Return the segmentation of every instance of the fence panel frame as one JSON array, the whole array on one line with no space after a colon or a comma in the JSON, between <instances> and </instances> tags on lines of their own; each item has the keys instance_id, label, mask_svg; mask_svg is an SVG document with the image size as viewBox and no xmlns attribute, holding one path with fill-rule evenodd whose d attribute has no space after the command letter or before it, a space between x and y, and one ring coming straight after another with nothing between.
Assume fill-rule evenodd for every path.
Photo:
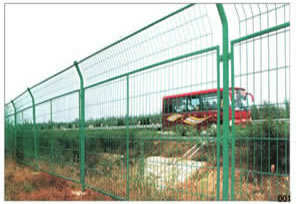
<instances>
[{"instance_id":1,"label":"fence panel frame","mask_svg":"<svg viewBox=\"0 0 296 204\"><path fill-rule=\"evenodd\" d=\"M235 108L234 95L235 77L234 60L234 47L235 45L240 43L269 33L275 32L282 29L288 28L290 25L289 21L288 23L285 23L268 28L248 35L230 41L231 47L231 76L232 96L231 108L232 110L232 118L234 118L234 112ZM235 124L233 121L232 125L232 129L231 146L232 150L231 155L231 200L235 200L235 192L234 188L235 182L235 143L236 141Z\"/></svg>"},{"instance_id":2,"label":"fence panel frame","mask_svg":"<svg viewBox=\"0 0 296 204\"><path fill-rule=\"evenodd\" d=\"M36 126L36 116L35 103L35 99L32 93L30 88L27 89L27 90L32 100L32 108L33 124L33 129L34 145L34 151L35 167L38 171L39 167L39 165L38 160L39 162L38 155L38 150L37 145L38 147L38 142Z\"/></svg>"},{"instance_id":3,"label":"fence panel frame","mask_svg":"<svg viewBox=\"0 0 296 204\"><path fill-rule=\"evenodd\" d=\"M14 102L12 99L11 103L14 111L13 115L14 113L14 155L16 160L17 158L17 153L16 155L17 151L16 152L17 144L17 116L16 107Z\"/></svg>"},{"instance_id":4,"label":"fence panel frame","mask_svg":"<svg viewBox=\"0 0 296 204\"><path fill-rule=\"evenodd\" d=\"M78 63L75 60L74 65L75 67L79 76L80 82L79 101L79 125L80 145L80 182L82 190L83 192L85 189L85 96L84 83L83 76L80 70Z\"/></svg>"},{"instance_id":5,"label":"fence panel frame","mask_svg":"<svg viewBox=\"0 0 296 204\"><path fill-rule=\"evenodd\" d=\"M92 84L84 88L84 90L105 84L106 83L114 81L120 79L126 79L126 83L127 91L126 95L127 97L126 101L127 109L125 118L126 122L125 128L126 134L126 166L127 170L126 179L126 193L125 198L121 197L97 188L87 184L84 185L91 189L118 200L129 200L129 157L129 76L141 72L166 64L187 58L204 54L210 52L215 51L216 55L217 77L217 85L220 89L220 62L221 58L219 54L220 49L218 45L214 46L203 49L189 53L185 54L150 65L146 66L124 74L114 77L109 78L109 79ZM197 141L197 137L177 137L163 136L159 136L156 140L169 141L187 141L192 142ZM220 133L217 133L217 139L216 137L217 144L216 154L220 156L220 146L221 138ZM140 139L144 141L147 140L155 140L155 137L151 136L145 136L147 137ZM218 168L217 171L217 184L220 184L220 168ZM220 191L220 186L217 186L217 190L216 195L217 199L219 199ZM220 98L218 99L217 107L220 107ZM220 119L220 111L218 108L218 116ZM220 163L217 159L217 165L220 167ZM107 138L112 138L111 135L104 137ZM220 97L220 94L218 91L217 97ZM218 123L218 128L221 125ZM116 136L113 137L116 138Z\"/></svg>"}]
</instances>

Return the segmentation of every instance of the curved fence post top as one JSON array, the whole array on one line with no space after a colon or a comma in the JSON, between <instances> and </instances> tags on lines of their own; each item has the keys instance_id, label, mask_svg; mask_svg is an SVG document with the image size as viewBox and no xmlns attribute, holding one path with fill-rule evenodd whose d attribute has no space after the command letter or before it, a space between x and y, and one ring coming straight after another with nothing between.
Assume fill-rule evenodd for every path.
<instances>
[{"instance_id":1,"label":"curved fence post top","mask_svg":"<svg viewBox=\"0 0 296 204\"><path fill-rule=\"evenodd\" d=\"M219 16L222 22L223 27L224 26L228 26L228 23L224 8L222 4L221 3L217 3L216 6L218 10Z\"/></svg>"},{"instance_id":2,"label":"curved fence post top","mask_svg":"<svg viewBox=\"0 0 296 204\"><path fill-rule=\"evenodd\" d=\"M15 111L16 111L16 107L15 106L14 100L11 100L11 103ZM9 103L8 102L8 104L9 104Z\"/></svg>"},{"instance_id":3,"label":"curved fence post top","mask_svg":"<svg viewBox=\"0 0 296 204\"><path fill-rule=\"evenodd\" d=\"M80 69L77 61L74 61L74 65L78 73L80 80L80 84L81 82L82 87L84 87L84 81L83 76Z\"/></svg>"},{"instance_id":4,"label":"curved fence post top","mask_svg":"<svg viewBox=\"0 0 296 204\"><path fill-rule=\"evenodd\" d=\"M27 90L31 97L34 103L34 97L32 93L30 88L27 88Z\"/></svg>"}]
</instances>

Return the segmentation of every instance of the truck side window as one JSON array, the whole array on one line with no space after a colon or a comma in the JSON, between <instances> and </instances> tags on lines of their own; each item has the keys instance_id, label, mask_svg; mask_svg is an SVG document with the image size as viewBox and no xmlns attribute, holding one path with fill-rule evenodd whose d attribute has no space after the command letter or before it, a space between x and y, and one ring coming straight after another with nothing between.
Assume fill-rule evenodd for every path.
<instances>
[{"instance_id":1,"label":"truck side window","mask_svg":"<svg viewBox=\"0 0 296 204\"><path fill-rule=\"evenodd\" d=\"M191 112L195 111L199 111L200 109L200 97L198 96L192 96L188 98L188 110Z\"/></svg>"},{"instance_id":2,"label":"truck side window","mask_svg":"<svg viewBox=\"0 0 296 204\"><path fill-rule=\"evenodd\" d=\"M175 112L179 113L184 112L186 112L187 111L186 106L186 98L179 98L175 99L175 105L174 103L175 107Z\"/></svg>"},{"instance_id":3,"label":"truck side window","mask_svg":"<svg viewBox=\"0 0 296 204\"><path fill-rule=\"evenodd\" d=\"M217 94L206 94L208 95L204 95L203 100L203 110L216 110L217 108Z\"/></svg>"}]
</instances>

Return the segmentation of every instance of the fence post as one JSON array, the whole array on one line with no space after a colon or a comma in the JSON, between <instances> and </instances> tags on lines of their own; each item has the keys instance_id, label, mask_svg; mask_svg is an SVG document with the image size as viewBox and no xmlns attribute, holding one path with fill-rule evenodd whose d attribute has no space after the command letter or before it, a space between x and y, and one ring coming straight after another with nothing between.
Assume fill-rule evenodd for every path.
<instances>
[{"instance_id":1,"label":"fence post","mask_svg":"<svg viewBox=\"0 0 296 204\"><path fill-rule=\"evenodd\" d=\"M36 117L35 104L35 100L33 95L29 87L28 89L27 89L31 97L32 101L33 118L33 128L34 144L34 154L36 169L39 169L38 160L38 155L37 140L36 123Z\"/></svg>"},{"instance_id":2,"label":"fence post","mask_svg":"<svg viewBox=\"0 0 296 204\"><path fill-rule=\"evenodd\" d=\"M53 122L52 115L52 98L50 101L50 122L52 126L52 120Z\"/></svg>"},{"instance_id":3,"label":"fence post","mask_svg":"<svg viewBox=\"0 0 296 204\"><path fill-rule=\"evenodd\" d=\"M234 46L232 42L231 45L231 51L230 55L231 59L231 85L232 91L231 89L232 99L231 103L232 115L232 137L231 152L232 150L231 157L231 200L233 200L235 199L234 194L235 176L235 135L235 125L234 121L235 115L235 109L234 92L234 88L235 84L234 79L235 81L234 68Z\"/></svg>"},{"instance_id":4,"label":"fence post","mask_svg":"<svg viewBox=\"0 0 296 204\"><path fill-rule=\"evenodd\" d=\"M223 50L222 54L223 68L223 116L222 114L223 122L223 196L223 200L228 200L229 184L229 161L228 152L229 146L228 148L229 134L229 49L228 28L228 23L224 8L222 4L216 4L217 9L219 14L222 25L223 37Z\"/></svg>"},{"instance_id":5,"label":"fence post","mask_svg":"<svg viewBox=\"0 0 296 204\"><path fill-rule=\"evenodd\" d=\"M216 199L219 200L220 200L220 155L221 137L220 129L221 113L221 101L220 82L220 58L219 53L220 55L220 49L218 45L216 52L217 52L216 56L217 66L217 91L218 89L217 95L218 99L217 108L217 136L216 143L217 153L216 151L217 157L217 178L216 195Z\"/></svg>"},{"instance_id":6,"label":"fence post","mask_svg":"<svg viewBox=\"0 0 296 204\"><path fill-rule=\"evenodd\" d=\"M79 102L79 125L80 145L80 181L82 189L83 192L85 189L85 99L84 86L84 82L82 74L79 67L78 63L75 60L74 64L80 79L80 83Z\"/></svg>"},{"instance_id":7,"label":"fence post","mask_svg":"<svg viewBox=\"0 0 296 204\"><path fill-rule=\"evenodd\" d=\"M16 129L17 121L16 108L13 100L11 101L14 111L14 149L15 159L17 159L17 131Z\"/></svg>"},{"instance_id":8,"label":"fence post","mask_svg":"<svg viewBox=\"0 0 296 204\"><path fill-rule=\"evenodd\" d=\"M54 145L53 142L54 144L54 139L53 134L50 138L50 158L51 160L50 171L54 172L53 171L53 165L52 165L54 158L54 148L53 150ZM53 126L52 111L52 98L50 101L50 129L51 129L55 128Z\"/></svg>"},{"instance_id":9,"label":"fence post","mask_svg":"<svg viewBox=\"0 0 296 204\"><path fill-rule=\"evenodd\" d=\"M126 103L127 101L126 108L126 117L125 121L126 127L126 200L129 200L129 75L126 75L126 96L127 98Z\"/></svg>"},{"instance_id":10,"label":"fence post","mask_svg":"<svg viewBox=\"0 0 296 204\"><path fill-rule=\"evenodd\" d=\"M144 162L145 157L144 150L145 152L144 147L144 140L140 138L139 137L140 145L140 176L142 180L144 176L144 167L145 163Z\"/></svg>"}]
</instances>

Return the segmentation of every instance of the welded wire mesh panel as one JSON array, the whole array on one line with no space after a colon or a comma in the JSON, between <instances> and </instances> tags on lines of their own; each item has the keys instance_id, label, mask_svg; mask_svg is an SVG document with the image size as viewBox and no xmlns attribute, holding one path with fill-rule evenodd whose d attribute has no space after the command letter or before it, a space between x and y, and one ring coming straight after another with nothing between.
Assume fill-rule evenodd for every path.
<instances>
[{"instance_id":1,"label":"welded wire mesh panel","mask_svg":"<svg viewBox=\"0 0 296 204\"><path fill-rule=\"evenodd\" d=\"M17 120L16 137L16 153L17 161L23 163L27 165L33 166L35 162L34 147L34 143L33 122L33 113L32 108L28 108L22 111L18 112L17 112L16 116Z\"/></svg>"},{"instance_id":2,"label":"welded wire mesh panel","mask_svg":"<svg viewBox=\"0 0 296 204\"><path fill-rule=\"evenodd\" d=\"M44 124L49 124L52 120L52 114L51 116L52 110L52 101L47 102L43 103L42 103L36 106L36 123L41 125ZM40 129L43 129L42 125L41 127L40 125Z\"/></svg>"},{"instance_id":3,"label":"welded wire mesh panel","mask_svg":"<svg viewBox=\"0 0 296 204\"><path fill-rule=\"evenodd\" d=\"M127 160L126 139L127 135L126 131L127 97L127 82L125 77L123 77L85 90L86 118L86 122L88 129L86 133L86 156L85 160L86 184L93 188L94 188L125 200L126 195L127 171Z\"/></svg>"},{"instance_id":4,"label":"welded wire mesh panel","mask_svg":"<svg viewBox=\"0 0 296 204\"><path fill-rule=\"evenodd\" d=\"M4 109L5 113L5 117L10 116L8 115L14 114L14 109L12 103L11 102L7 104L6 104Z\"/></svg>"},{"instance_id":5,"label":"welded wire mesh panel","mask_svg":"<svg viewBox=\"0 0 296 204\"><path fill-rule=\"evenodd\" d=\"M13 107L11 103L7 104L6 104L4 109L5 113L5 152L9 154L13 153L14 151L14 147L15 135L14 128L15 122L14 111Z\"/></svg>"},{"instance_id":6,"label":"welded wire mesh panel","mask_svg":"<svg viewBox=\"0 0 296 204\"><path fill-rule=\"evenodd\" d=\"M49 168L53 165L51 163L53 158L51 154L53 154L54 153L50 151L54 149L49 145L53 145L54 144L49 142L53 139L47 134L52 128L52 124L51 117L52 119L51 112L51 106L50 102L46 102L36 106L36 125L38 128L38 138L39 142L38 147L39 153L38 151L39 161L39 167L43 170L48 170L46 171L53 170Z\"/></svg>"},{"instance_id":7,"label":"welded wire mesh panel","mask_svg":"<svg viewBox=\"0 0 296 204\"><path fill-rule=\"evenodd\" d=\"M52 100L52 119L53 123L70 123L77 122L79 118L79 94L77 90L75 93L69 94L65 96L57 98Z\"/></svg>"},{"instance_id":8,"label":"welded wire mesh panel","mask_svg":"<svg viewBox=\"0 0 296 204\"><path fill-rule=\"evenodd\" d=\"M30 94L26 91L17 98L14 101L15 106L16 110L16 135L15 140L16 138L16 156L17 161L18 161L25 164L33 166L34 164L35 159L34 154L34 144L33 121L33 111L32 107L33 103Z\"/></svg>"},{"instance_id":9,"label":"welded wire mesh panel","mask_svg":"<svg viewBox=\"0 0 296 204\"><path fill-rule=\"evenodd\" d=\"M80 177L79 168L80 160L79 141L80 143L79 136L78 122L79 116L79 101L78 92L77 92L49 100L36 106L36 120L38 131L39 165L40 169L51 173L55 175L61 176L72 180L79 181L79 175Z\"/></svg>"},{"instance_id":10,"label":"welded wire mesh panel","mask_svg":"<svg viewBox=\"0 0 296 204\"><path fill-rule=\"evenodd\" d=\"M74 66L72 66L55 75L45 80L31 88L32 93L35 99L35 103L37 104L48 100L55 97L60 96L79 89L80 82L79 79L77 72Z\"/></svg>"},{"instance_id":11,"label":"welded wire mesh panel","mask_svg":"<svg viewBox=\"0 0 296 204\"><path fill-rule=\"evenodd\" d=\"M156 137L160 135L159 133L152 133L156 130L145 130L145 132L139 130L136 134L144 136L143 140L138 138L131 143L132 149L131 153L130 182L130 199L133 200L216 200L217 186L217 179L219 176L216 166L216 147L215 142L206 137L197 139L177 136L170 140L170 138L148 138L149 136ZM190 150L192 151L187 154L188 158L183 158L183 155ZM206 146L196 150L195 147L200 147L204 145ZM194 153L196 153L193 157L189 158Z\"/></svg>"},{"instance_id":12,"label":"welded wire mesh panel","mask_svg":"<svg viewBox=\"0 0 296 204\"><path fill-rule=\"evenodd\" d=\"M217 87L217 60L214 52L215 51L183 59L154 68L146 71L140 72L130 76L130 100L131 116L136 116L154 114L161 115L163 104L162 100L164 96L180 94L194 91L211 89Z\"/></svg>"},{"instance_id":13,"label":"welded wire mesh panel","mask_svg":"<svg viewBox=\"0 0 296 204\"><path fill-rule=\"evenodd\" d=\"M32 106L33 102L32 104L32 99L28 91L25 91L25 92L15 99L14 102L16 110L17 111L21 111ZM22 121L17 121L20 122Z\"/></svg>"},{"instance_id":14,"label":"welded wire mesh panel","mask_svg":"<svg viewBox=\"0 0 296 204\"><path fill-rule=\"evenodd\" d=\"M285 3L277 3L275 4L235 4L231 5L235 10L235 14L240 24L234 26L238 27L239 35L243 36L257 32L289 21L289 4Z\"/></svg>"},{"instance_id":15,"label":"welded wire mesh panel","mask_svg":"<svg viewBox=\"0 0 296 204\"><path fill-rule=\"evenodd\" d=\"M15 152L15 129L14 124L15 126L14 119L14 114L9 114L5 116L5 151L6 153L11 155L12 154Z\"/></svg>"},{"instance_id":16,"label":"welded wire mesh panel","mask_svg":"<svg viewBox=\"0 0 296 204\"><path fill-rule=\"evenodd\" d=\"M217 48L213 47L208 50L184 56L180 59L174 58L170 62L164 63L151 69L146 69L134 74L124 76L86 89L86 119L88 128L86 139L86 181L87 185L121 198L128 197L133 200L141 200L146 199L151 189L162 197L173 193L175 187L163 191L161 184L155 186L154 180L149 178L149 168L153 168L153 164L149 163L151 154L156 155L162 159L166 159L177 162L172 167L174 171L179 171L177 176L185 175L184 180L173 183L182 187L182 182L189 182L197 173L198 168L208 169L213 168L213 174L217 173L216 164L217 160L209 159L216 157L216 133L204 131L201 137L201 130L196 126L186 126L180 119L180 129L174 121L170 130L163 125L168 116L164 111L163 96L195 92L205 90L213 90L217 85ZM179 189L179 194L174 199L203 199L210 197L214 200L217 191L206 192L206 186L201 187L203 192L188 193L194 189L193 184L186 189L187 195L180 193L183 189ZM196 161L184 159L181 163L176 161L190 149L195 157ZM214 188L213 184L218 182L215 176L208 179L208 173L198 179L212 180L210 186ZM205 150L200 155L196 155L198 148L206 145L209 151ZM156 148L162 149L171 144L167 153L163 154L157 150L153 152ZM217 89L213 96L216 104L212 104L217 114ZM180 145L178 143L185 134L191 138ZM210 121L204 121L204 125L216 124L217 120ZM208 108L205 104L203 112L194 114L206 115ZM188 110L179 113L185 117L191 115ZM145 185L145 192L140 192L139 185ZM153 162L159 165L158 169L164 168L161 162ZM163 173L170 174L170 170L166 169ZM166 140L172 135L174 140ZM145 161L147 166L146 173L144 169ZM144 138L152 137L148 142ZM164 145L158 147L160 141ZM197 157L203 157L203 162ZM169 114L173 115L178 113L171 112ZM200 167L207 162L207 166ZM129 178L125 176L129 171ZM185 171L193 168L194 171ZM164 141L158 139L164 137ZM202 76L197 78L192 76ZM147 182L143 182L145 177ZM212 134L210 139L209 134Z\"/></svg>"},{"instance_id":17,"label":"welded wire mesh panel","mask_svg":"<svg viewBox=\"0 0 296 204\"><path fill-rule=\"evenodd\" d=\"M14 114L12 113L13 114L8 114L5 118L5 123L8 125L14 126L15 118L14 119Z\"/></svg>"},{"instance_id":18,"label":"welded wire mesh panel","mask_svg":"<svg viewBox=\"0 0 296 204\"><path fill-rule=\"evenodd\" d=\"M182 9L170 15L152 26L145 29L133 36L109 48L95 54L81 61L79 65L83 73L86 82L86 86L126 73L157 62L175 57L179 55L191 52L212 46L213 40L213 36L210 22L208 17L207 8L205 5L190 5L183 9Z\"/></svg>"},{"instance_id":19,"label":"welded wire mesh panel","mask_svg":"<svg viewBox=\"0 0 296 204\"><path fill-rule=\"evenodd\" d=\"M233 95L235 106L232 122L236 124L233 130L236 139L234 155L236 155L233 181L234 185L234 189L233 198L237 200L277 200L279 196L290 195L289 182L289 139L290 135L289 130L290 122L289 115L290 93L289 85L290 81L290 39L289 28L286 23L289 22L289 8L287 4L268 4L262 5L236 5L239 20L240 36L242 37L252 33L260 32L255 37L240 38L233 43L233 53L234 87L240 87L244 90L235 90Z\"/></svg>"},{"instance_id":20,"label":"welded wire mesh panel","mask_svg":"<svg viewBox=\"0 0 296 204\"><path fill-rule=\"evenodd\" d=\"M217 120L207 120L209 116L209 109L208 102L213 106L212 112L217 115L217 52L215 48L210 51L187 57L158 66L129 76L129 124L130 142L130 172L130 200L137 200L215 200L217 191L217 171L217 158L216 129L210 127L217 124ZM211 94L214 101L207 101Z\"/></svg>"}]
</instances>

